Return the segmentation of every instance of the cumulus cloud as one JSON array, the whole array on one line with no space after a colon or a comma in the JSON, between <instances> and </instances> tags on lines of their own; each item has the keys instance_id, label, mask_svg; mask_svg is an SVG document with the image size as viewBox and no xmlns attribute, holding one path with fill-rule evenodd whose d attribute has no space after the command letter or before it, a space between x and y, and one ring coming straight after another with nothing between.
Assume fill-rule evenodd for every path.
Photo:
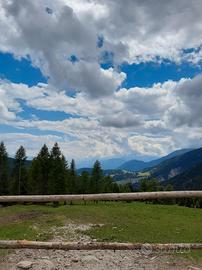
<instances>
[{"instance_id":1,"label":"cumulus cloud","mask_svg":"<svg viewBox=\"0 0 202 270\"><path fill-rule=\"evenodd\" d=\"M118 114L106 116L101 120L101 125L108 127L122 128L127 127L133 127L138 126L138 127L142 125L142 121L140 117L141 116L135 115L134 116L131 112L127 111L123 111L125 112L119 112Z\"/></svg>"},{"instance_id":2,"label":"cumulus cloud","mask_svg":"<svg viewBox=\"0 0 202 270\"><path fill-rule=\"evenodd\" d=\"M190 80L192 79L185 80L177 86L174 93L173 93L175 98L175 102L165 114L166 122L172 126L178 127L182 126L193 127L202 127L202 111L201 107L202 101L202 75L197 75L194 79Z\"/></svg>"},{"instance_id":3,"label":"cumulus cloud","mask_svg":"<svg viewBox=\"0 0 202 270\"><path fill-rule=\"evenodd\" d=\"M30 87L24 84L16 84L5 81L1 81L0 87L1 107L1 123L5 123L21 130L30 130L34 129L51 134L56 131L65 145L72 148L76 146L78 156L83 155L103 156L107 155L109 156L133 153L146 155L158 156L173 150L177 148L190 146L193 147L202 143L201 108L201 75L192 79L182 79L178 82L169 81L161 84L155 84L149 88L141 88L121 89L109 97L105 97L98 99L93 99L83 93L79 93L73 97L69 96L64 92L60 92L46 84L40 84L36 86ZM32 119L23 119L17 115L23 110L22 103L29 107L40 110L45 110L50 112L59 111L64 112L69 115L66 119L54 121L34 118ZM86 150L79 153L79 147Z\"/></svg>"},{"instance_id":4,"label":"cumulus cloud","mask_svg":"<svg viewBox=\"0 0 202 270\"><path fill-rule=\"evenodd\" d=\"M172 151L174 147L173 143L173 139L170 137L150 137L139 135L134 135L136 136L131 136L129 139L129 146L136 152L142 155L149 156L162 156Z\"/></svg>"},{"instance_id":5,"label":"cumulus cloud","mask_svg":"<svg viewBox=\"0 0 202 270\"><path fill-rule=\"evenodd\" d=\"M39 0L35 1L28 1L20 0L18 1L5 1L0 4L2 9L1 16L0 28L9 27L6 37L1 37L0 44L0 49L6 51L13 53L18 57L27 57L28 54L31 59L32 64L38 66L49 81L53 85L60 89L68 91L83 91L87 93L92 97L97 97L105 95L109 95L115 91L126 77L123 72L119 73L112 69L107 70L103 70L100 66L97 60L98 56L97 42L98 34L94 28L92 20L81 22L79 18L72 8L66 5L61 5L61 1L57 1L58 5L53 10L51 14L46 12L47 8L43 2ZM73 63L68 59L74 54L80 60ZM51 5L51 1L45 1L48 3ZM5 23L9 21L9 25Z\"/></svg>"},{"instance_id":6,"label":"cumulus cloud","mask_svg":"<svg viewBox=\"0 0 202 270\"><path fill-rule=\"evenodd\" d=\"M167 2L155 0L149 1L129 0L125 1L105 0L100 1L96 0L88 1L73 0L41 1L21 0L17 1L7 0L0 2L0 28L1 32L0 43L0 50L13 53L17 57L30 57L32 64L39 67L50 83L60 89L68 91L73 89L78 92L83 91L94 97L99 97L112 94L121 84L126 75L115 69L105 71L100 67L99 62L106 51L112 54L115 63L120 64L125 61L132 63L151 61L158 61L162 58L167 58L176 62L187 60L195 63L201 60L201 50L194 50L189 54L184 54L184 50L188 48L200 48L202 41L201 33L202 27L202 22L200 10L201 4L200 0L193 1L185 0L174 0ZM99 35L103 37L103 46L99 49L97 45ZM72 55L76 56L77 62L68 61Z\"/></svg>"},{"instance_id":7,"label":"cumulus cloud","mask_svg":"<svg viewBox=\"0 0 202 270\"><path fill-rule=\"evenodd\" d=\"M121 1L117 0L58 0L54 1L48 0L17 0L0 0L0 51L12 53L16 58L29 58L33 66L38 67L47 79L47 84L39 84L30 88L24 84L17 84L6 81L0 81L0 122L22 130L36 129L51 134L55 132L60 134L55 137L50 137L50 144L57 140L62 143L67 155L71 152L80 157L84 155L105 156L112 156L117 154L134 153L156 156L164 154L177 148L196 145L194 137L197 141L197 146L202 142L202 116L201 111L202 97L201 93L202 75L193 79L185 78L177 82L169 81L162 83L157 83L149 87L135 87L128 89L122 88L122 83L127 79L125 73L120 71L120 65L125 62L136 63L151 61L160 61L165 58L175 62L186 61L196 64L200 63L202 56L202 35L201 0L190 1L184 0L158 1L132 0ZM23 119L19 113L23 111L23 104L33 109L54 112L58 111L68 114L67 119L55 121L40 119ZM39 140L43 141L46 137L39 137L32 135L23 135L19 132L19 140L24 141L32 154ZM107 60L111 61L112 67L105 69L100 64ZM18 136L13 133L9 142ZM98 38L102 39L102 44L98 47Z\"/></svg>"}]
</instances>

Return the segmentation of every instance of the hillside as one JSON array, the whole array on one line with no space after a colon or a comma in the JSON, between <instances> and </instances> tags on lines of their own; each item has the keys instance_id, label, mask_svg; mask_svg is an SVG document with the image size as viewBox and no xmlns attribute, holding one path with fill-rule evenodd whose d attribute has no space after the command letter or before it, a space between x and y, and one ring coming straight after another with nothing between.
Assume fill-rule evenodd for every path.
<instances>
[{"instance_id":1,"label":"hillside","mask_svg":"<svg viewBox=\"0 0 202 270\"><path fill-rule=\"evenodd\" d=\"M174 190L202 190L202 163L201 163L194 166L188 171L186 171L168 180L163 182L162 184L166 186L167 184L171 184L173 186Z\"/></svg>"},{"instance_id":2,"label":"hillside","mask_svg":"<svg viewBox=\"0 0 202 270\"><path fill-rule=\"evenodd\" d=\"M146 162L139 160L130 160L124 163L120 166L119 165L118 169L132 171L137 171L144 170L144 169L153 167L159 164L164 161L174 157L179 156L185 153L192 151L192 149L179 149L181 150L177 150L165 156L158 159L147 162Z\"/></svg>"},{"instance_id":3,"label":"hillside","mask_svg":"<svg viewBox=\"0 0 202 270\"><path fill-rule=\"evenodd\" d=\"M162 162L162 163L155 167L150 170L150 174L154 177L158 178L160 180L167 180L176 176L184 172L189 171L192 167L197 165L198 164L202 163L202 147L198 149L194 150L181 155Z\"/></svg>"}]
</instances>

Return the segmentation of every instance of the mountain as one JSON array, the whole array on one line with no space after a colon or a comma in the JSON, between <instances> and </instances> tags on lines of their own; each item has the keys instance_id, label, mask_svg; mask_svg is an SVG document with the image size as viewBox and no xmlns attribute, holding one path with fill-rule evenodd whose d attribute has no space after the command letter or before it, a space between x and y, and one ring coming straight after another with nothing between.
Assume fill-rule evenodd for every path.
<instances>
[{"instance_id":1,"label":"mountain","mask_svg":"<svg viewBox=\"0 0 202 270\"><path fill-rule=\"evenodd\" d=\"M138 160L130 160L124 163L120 166L119 165L118 169L132 171L138 171L153 167L163 162L164 161L174 157L179 156L185 153L189 152L194 149L179 149L181 150L177 150L161 158L146 162Z\"/></svg>"},{"instance_id":2,"label":"mountain","mask_svg":"<svg viewBox=\"0 0 202 270\"><path fill-rule=\"evenodd\" d=\"M188 171L186 171L170 179L163 182L161 183L166 186L166 185L170 184L173 186L174 190L202 190L202 163L198 163L200 164L195 165Z\"/></svg>"},{"instance_id":3,"label":"mountain","mask_svg":"<svg viewBox=\"0 0 202 270\"><path fill-rule=\"evenodd\" d=\"M101 165L103 170L115 169L117 168L126 161L125 159L121 158L113 158L109 159L102 159L101 161Z\"/></svg>"},{"instance_id":4,"label":"mountain","mask_svg":"<svg viewBox=\"0 0 202 270\"><path fill-rule=\"evenodd\" d=\"M108 158L110 159L102 158L96 158L81 160L77 161L77 167L78 169L83 168L89 168L93 167L93 165L97 159L101 162L101 165L104 170L113 169L115 169L128 160L130 158L125 158L118 157L120 158Z\"/></svg>"},{"instance_id":5,"label":"mountain","mask_svg":"<svg viewBox=\"0 0 202 270\"><path fill-rule=\"evenodd\" d=\"M181 155L172 158L164 161L158 165L154 167L149 171L152 176L157 178L160 180L167 180L176 176L182 173L190 170L195 166L201 163L202 163L202 148L198 148L200 149L193 150Z\"/></svg>"},{"instance_id":6,"label":"mountain","mask_svg":"<svg viewBox=\"0 0 202 270\"><path fill-rule=\"evenodd\" d=\"M120 166L117 168L121 170L132 171L139 171L144 169L147 168L147 163L149 162L145 162L140 160L132 160L128 161L124 163Z\"/></svg>"}]
</instances>

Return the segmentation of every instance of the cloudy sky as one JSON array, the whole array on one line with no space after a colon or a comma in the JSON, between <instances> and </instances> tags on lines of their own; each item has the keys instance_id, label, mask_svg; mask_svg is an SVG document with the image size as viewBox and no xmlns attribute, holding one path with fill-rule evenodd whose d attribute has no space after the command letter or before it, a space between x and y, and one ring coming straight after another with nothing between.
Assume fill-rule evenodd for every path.
<instances>
[{"instance_id":1,"label":"cloudy sky","mask_svg":"<svg viewBox=\"0 0 202 270\"><path fill-rule=\"evenodd\" d=\"M67 158L85 159L105 157L131 156L146 158L159 157L179 148L196 147L202 146L202 0L123 0L0 0L0 139L6 143L8 151L12 156L21 144L25 146L29 157L34 156L44 142L51 147L54 142L58 142Z\"/></svg>"}]
</instances>

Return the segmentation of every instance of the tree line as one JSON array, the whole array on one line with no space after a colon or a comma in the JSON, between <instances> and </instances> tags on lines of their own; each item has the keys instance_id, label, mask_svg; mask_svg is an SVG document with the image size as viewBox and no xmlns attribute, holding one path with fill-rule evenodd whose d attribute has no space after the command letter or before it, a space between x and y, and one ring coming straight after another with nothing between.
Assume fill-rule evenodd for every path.
<instances>
[{"instance_id":1,"label":"tree line","mask_svg":"<svg viewBox=\"0 0 202 270\"><path fill-rule=\"evenodd\" d=\"M103 173L100 162L97 160L94 164L91 174L85 171L80 175L77 174L74 158L69 165L62 153L58 144L56 142L50 151L49 150L45 143L40 150L36 157L35 156L28 167L27 162L26 151L23 146L20 146L15 155L13 165L9 164L8 154L5 146L2 141L0 144L0 195L29 195L66 194L83 194L117 192L130 192L131 190L130 185L119 185L114 182L110 176L105 176Z\"/></svg>"},{"instance_id":2,"label":"tree line","mask_svg":"<svg viewBox=\"0 0 202 270\"><path fill-rule=\"evenodd\" d=\"M141 179L139 183L139 187L138 188L133 190L133 191L146 192L168 191L173 191L173 186L170 184L166 184L168 185L164 186L156 179ZM202 208L202 199L198 198L180 198L176 199L161 199L149 201L150 202L156 204L177 204L181 206L183 206L195 208Z\"/></svg>"},{"instance_id":3,"label":"tree line","mask_svg":"<svg viewBox=\"0 0 202 270\"><path fill-rule=\"evenodd\" d=\"M73 158L69 165L56 142L51 150L44 144L37 155L28 165L25 147L20 146L16 153L12 164L10 164L6 147L2 141L0 144L0 195L40 195L63 194L90 194L103 193L136 192L168 191L172 191L173 187L169 184L165 187L156 179L144 179L140 180L138 187L134 188L130 183L123 185L119 185L109 176L104 175L99 161L95 161L91 174L84 170L79 176L77 173L76 166ZM202 208L202 199L168 199L162 200L149 201L153 203L165 204L177 204L189 207L193 207Z\"/></svg>"}]
</instances>

